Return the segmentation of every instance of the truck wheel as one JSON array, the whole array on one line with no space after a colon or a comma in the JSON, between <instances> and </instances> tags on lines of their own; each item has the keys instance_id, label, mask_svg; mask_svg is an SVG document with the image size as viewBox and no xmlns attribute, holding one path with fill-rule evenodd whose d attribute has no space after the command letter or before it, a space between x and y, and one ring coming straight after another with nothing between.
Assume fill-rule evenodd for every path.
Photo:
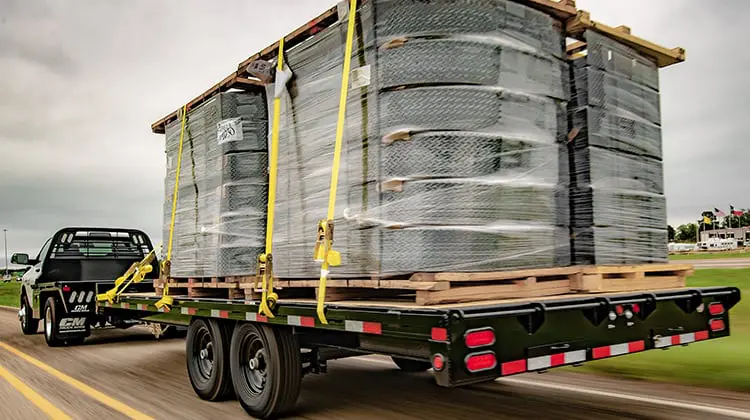
<instances>
[{"instance_id":1,"label":"truck wheel","mask_svg":"<svg viewBox=\"0 0 750 420\"><path fill-rule=\"evenodd\" d=\"M430 362L418 361L409 359L405 359L396 357L392 357L393 362L398 366L401 371L409 373L417 373L426 371L432 367Z\"/></svg>"},{"instance_id":2,"label":"truck wheel","mask_svg":"<svg viewBox=\"0 0 750 420\"><path fill-rule=\"evenodd\" d=\"M58 320L57 315L58 307L56 299L53 297L48 297L45 303L44 310L44 333L47 344L51 347L55 347L63 345L65 343L59 338L58 325Z\"/></svg>"},{"instance_id":3,"label":"truck wheel","mask_svg":"<svg viewBox=\"0 0 750 420\"><path fill-rule=\"evenodd\" d=\"M31 335L37 333L40 321L39 319L33 319L33 311L25 295L21 297L20 308L20 312L19 316L22 330L25 335Z\"/></svg>"},{"instance_id":4,"label":"truck wheel","mask_svg":"<svg viewBox=\"0 0 750 420\"><path fill-rule=\"evenodd\" d=\"M210 401L224 400L230 396L232 392L228 358L229 351L228 338L229 334L226 327L219 324L216 320L194 319L189 326L186 341L186 356L188 373L192 387L198 396L202 399Z\"/></svg>"},{"instance_id":5,"label":"truck wheel","mask_svg":"<svg viewBox=\"0 0 750 420\"><path fill-rule=\"evenodd\" d=\"M248 414L254 417L264 419L288 414L295 406L299 395L302 376L302 367L300 349L297 339L290 329L275 328L246 323L236 325L231 341L230 364L235 392L242 406Z\"/></svg>"}]
</instances>

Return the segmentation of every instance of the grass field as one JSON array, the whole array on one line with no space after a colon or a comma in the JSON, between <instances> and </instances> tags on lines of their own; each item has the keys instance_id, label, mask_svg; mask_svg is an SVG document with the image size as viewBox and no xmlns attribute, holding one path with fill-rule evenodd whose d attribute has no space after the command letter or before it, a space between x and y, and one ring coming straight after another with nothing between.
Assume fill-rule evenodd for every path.
<instances>
[{"instance_id":1,"label":"grass field","mask_svg":"<svg viewBox=\"0 0 750 420\"><path fill-rule=\"evenodd\" d=\"M750 258L750 252L717 252L713 253L705 253L683 254L679 254L669 255L669 260L687 260L710 259L718 259L741 258Z\"/></svg>"},{"instance_id":2,"label":"grass field","mask_svg":"<svg viewBox=\"0 0 750 420\"><path fill-rule=\"evenodd\" d=\"M18 307L19 303L19 299L21 286L22 283L13 281L5 283L0 282L0 306L7 306Z\"/></svg>"},{"instance_id":3,"label":"grass field","mask_svg":"<svg viewBox=\"0 0 750 420\"><path fill-rule=\"evenodd\" d=\"M703 269L688 278L688 285L697 287L720 286L738 286L742 291L742 300L730 312L730 337L690 345L686 347L675 347L668 350L653 350L648 352L588 363L580 368L567 368L579 372L583 371L631 378L671 382L744 391L750 391L750 269Z\"/></svg>"}]
</instances>

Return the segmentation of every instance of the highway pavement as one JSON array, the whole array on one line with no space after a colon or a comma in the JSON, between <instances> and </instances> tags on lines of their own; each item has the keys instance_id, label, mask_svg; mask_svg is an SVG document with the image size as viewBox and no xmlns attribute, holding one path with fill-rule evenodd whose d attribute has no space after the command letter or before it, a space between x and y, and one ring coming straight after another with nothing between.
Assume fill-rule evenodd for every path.
<instances>
[{"instance_id":1,"label":"highway pavement","mask_svg":"<svg viewBox=\"0 0 750 420\"><path fill-rule=\"evenodd\" d=\"M354 420L366 419L395 420L552 418L557 419L710 419L750 418L750 398L743 394L670 385L629 381L564 372L522 375L487 384L451 389L437 388L429 373L407 374L398 371L388 358L370 356L329 362L329 374L305 377L295 419ZM95 332L82 347L48 348L42 335L23 336L13 311L0 309L0 419L124 419L128 418L187 419L249 418L236 401L213 403L200 400L194 393L187 378L184 356L184 339L155 340L143 327Z\"/></svg>"}]
</instances>

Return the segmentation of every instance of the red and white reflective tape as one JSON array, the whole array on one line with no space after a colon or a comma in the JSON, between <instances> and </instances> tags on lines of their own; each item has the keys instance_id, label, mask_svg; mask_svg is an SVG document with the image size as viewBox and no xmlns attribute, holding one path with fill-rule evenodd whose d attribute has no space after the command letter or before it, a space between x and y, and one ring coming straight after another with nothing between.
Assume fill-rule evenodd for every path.
<instances>
[{"instance_id":1,"label":"red and white reflective tape","mask_svg":"<svg viewBox=\"0 0 750 420\"><path fill-rule=\"evenodd\" d=\"M635 341L632 342L594 348L592 350L592 359L598 359L616 356L638 352L645 350L645 341Z\"/></svg>"},{"instance_id":2,"label":"red and white reflective tape","mask_svg":"<svg viewBox=\"0 0 750 420\"><path fill-rule=\"evenodd\" d=\"M112 307L112 305L109 301L105 301L103 305L106 307Z\"/></svg>"},{"instance_id":3,"label":"red and white reflective tape","mask_svg":"<svg viewBox=\"0 0 750 420\"><path fill-rule=\"evenodd\" d=\"M137 304L137 310L145 311L148 310L148 305L142 304Z\"/></svg>"},{"instance_id":4,"label":"red and white reflective tape","mask_svg":"<svg viewBox=\"0 0 750 420\"><path fill-rule=\"evenodd\" d=\"M679 345L691 343L697 341L707 340L709 337L709 331L705 330L699 332L676 335L672 336L660 337L655 340L655 348L662 348L671 346L675 345Z\"/></svg>"},{"instance_id":5,"label":"red and white reflective tape","mask_svg":"<svg viewBox=\"0 0 750 420\"><path fill-rule=\"evenodd\" d=\"M225 310L220 310L212 309L211 312L211 317L218 318L229 318L229 311Z\"/></svg>"},{"instance_id":6,"label":"red and white reflective tape","mask_svg":"<svg viewBox=\"0 0 750 420\"><path fill-rule=\"evenodd\" d=\"M265 316L257 313L251 312L246 312L245 315L245 319L246 321L257 322L268 322L268 318Z\"/></svg>"},{"instance_id":7,"label":"red and white reflective tape","mask_svg":"<svg viewBox=\"0 0 750 420\"><path fill-rule=\"evenodd\" d=\"M527 370L530 371L543 369L570 364L583 362L586 361L586 349L582 350L579 350L531 358L527 359Z\"/></svg>"},{"instance_id":8,"label":"red and white reflective tape","mask_svg":"<svg viewBox=\"0 0 750 420\"><path fill-rule=\"evenodd\" d=\"M128 303L121 303L120 306L122 309L128 309L130 308L130 304Z\"/></svg>"},{"instance_id":9,"label":"red and white reflective tape","mask_svg":"<svg viewBox=\"0 0 750 420\"><path fill-rule=\"evenodd\" d=\"M194 315L197 313L197 309L196 308L186 307L181 307L181 314L184 315Z\"/></svg>"},{"instance_id":10,"label":"red and white reflective tape","mask_svg":"<svg viewBox=\"0 0 750 420\"><path fill-rule=\"evenodd\" d=\"M362 321L346 320L345 323L345 330L352 332L374 334L378 335L382 334L382 324L377 322L366 322Z\"/></svg>"},{"instance_id":11,"label":"red and white reflective tape","mask_svg":"<svg viewBox=\"0 0 750 420\"><path fill-rule=\"evenodd\" d=\"M287 318L287 324L290 325L304 327L315 327L315 318L311 317L303 316L289 315Z\"/></svg>"}]
</instances>

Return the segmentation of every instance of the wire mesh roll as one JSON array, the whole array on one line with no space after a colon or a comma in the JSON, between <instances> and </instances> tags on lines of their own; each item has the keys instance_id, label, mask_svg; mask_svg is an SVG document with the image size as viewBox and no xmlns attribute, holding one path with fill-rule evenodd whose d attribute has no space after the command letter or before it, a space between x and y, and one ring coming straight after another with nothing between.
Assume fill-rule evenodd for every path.
<instances>
[{"instance_id":1,"label":"wire mesh roll","mask_svg":"<svg viewBox=\"0 0 750 420\"><path fill-rule=\"evenodd\" d=\"M586 64L630 80L635 83L646 86L654 90L659 90L659 83L658 66L650 59L623 44L596 32L587 30L583 33L587 44L587 54L585 59L576 60L575 63L580 66Z\"/></svg>"},{"instance_id":2,"label":"wire mesh roll","mask_svg":"<svg viewBox=\"0 0 750 420\"><path fill-rule=\"evenodd\" d=\"M599 189L610 189L639 191L660 194L664 194L664 184L663 165L660 160L626 154L621 152L592 147L577 150L573 151L573 168L577 186L593 185Z\"/></svg>"},{"instance_id":3,"label":"wire mesh roll","mask_svg":"<svg viewBox=\"0 0 750 420\"><path fill-rule=\"evenodd\" d=\"M594 107L583 107L572 112L572 128L578 130L573 142L576 149L593 146L615 150L660 159L662 158L662 142L661 127L645 120L631 115L623 115L614 110L610 110Z\"/></svg>"},{"instance_id":4,"label":"wire mesh roll","mask_svg":"<svg viewBox=\"0 0 750 420\"><path fill-rule=\"evenodd\" d=\"M649 88L626 79L591 67L574 68L574 85L571 100L575 107L595 106L644 119L655 124L660 124L661 120L660 109L660 97L658 92Z\"/></svg>"},{"instance_id":5,"label":"wire mesh roll","mask_svg":"<svg viewBox=\"0 0 750 420\"><path fill-rule=\"evenodd\" d=\"M641 227L661 229L667 225L666 200L664 195L632 190L614 190L591 188L578 188L571 191L570 198L574 211L572 221L574 227L618 227L626 230L632 227Z\"/></svg>"},{"instance_id":6,"label":"wire mesh roll","mask_svg":"<svg viewBox=\"0 0 750 420\"><path fill-rule=\"evenodd\" d=\"M574 265L611 265L661 263L667 263L667 233L666 228L658 229L653 229L637 227L626 229L619 227L595 227L589 228L574 229Z\"/></svg>"}]
</instances>

